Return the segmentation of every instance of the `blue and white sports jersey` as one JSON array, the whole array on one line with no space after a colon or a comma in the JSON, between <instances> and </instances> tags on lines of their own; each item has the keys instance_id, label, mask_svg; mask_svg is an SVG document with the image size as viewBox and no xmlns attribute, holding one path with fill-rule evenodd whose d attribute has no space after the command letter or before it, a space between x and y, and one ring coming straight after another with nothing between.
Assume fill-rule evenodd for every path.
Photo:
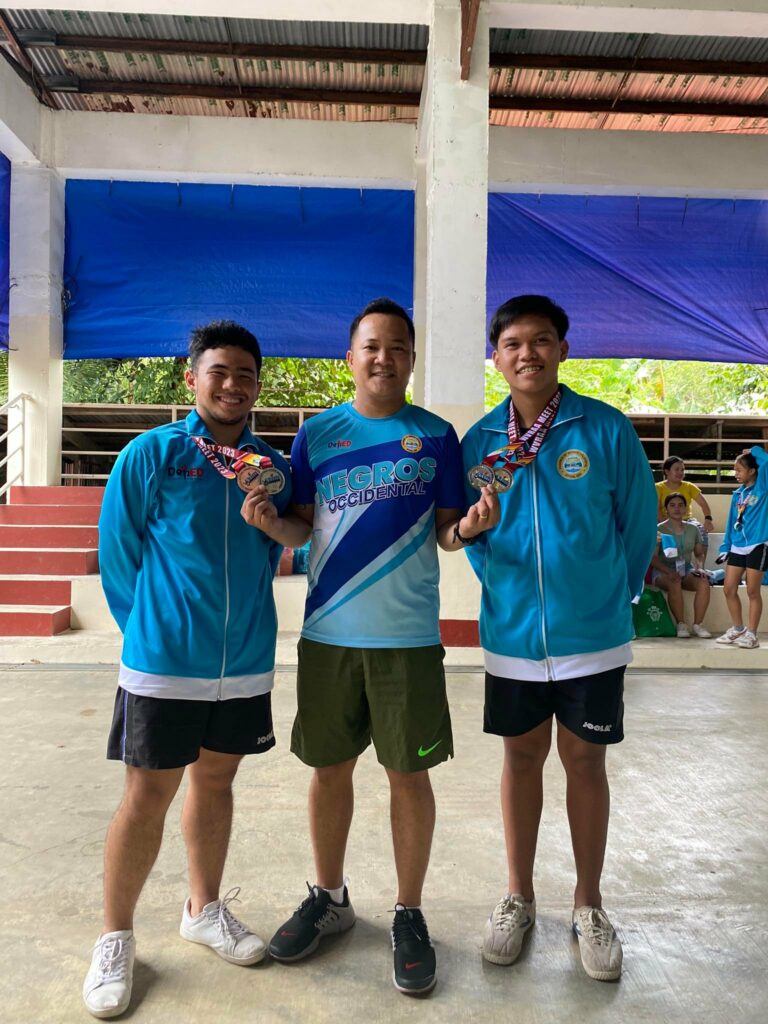
<instances>
[{"instance_id":1,"label":"blue and white sports jersey","mask_svg":"<svg viewBox=\"0 0 768 1024\"><path fill-rule=\"evenodd\" d=\"M308 587L303 636L327 644L366 648L405 648L439 644L439 573L435 527L435 509L463 509L464 501L461 456L457 435L450 423L419 407L405 405L396 415L380 419L363 417L349 403L310 418L299 431L292 448L293 500L297 505L315 505L308 571Z\"/></svg>"}]
</instances>

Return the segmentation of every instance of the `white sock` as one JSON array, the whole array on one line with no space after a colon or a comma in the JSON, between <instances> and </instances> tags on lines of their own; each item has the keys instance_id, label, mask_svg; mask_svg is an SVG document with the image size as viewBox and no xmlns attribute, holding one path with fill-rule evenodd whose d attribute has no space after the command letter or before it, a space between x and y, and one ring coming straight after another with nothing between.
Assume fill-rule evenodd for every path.
<instances>
[{"instance_id":1,"label":"white sock","mask_svg":"<svg viewBox=\"0 0 768 1024\"><path fill-rule=\"evenodd\" d=\"M337 904L343 903L345 885L343 883L342 886L337 888L327 888L316 885L315 887L318 891L321 890L325 891L329 894L332 901Z\"/></svg>"}]
</instances>

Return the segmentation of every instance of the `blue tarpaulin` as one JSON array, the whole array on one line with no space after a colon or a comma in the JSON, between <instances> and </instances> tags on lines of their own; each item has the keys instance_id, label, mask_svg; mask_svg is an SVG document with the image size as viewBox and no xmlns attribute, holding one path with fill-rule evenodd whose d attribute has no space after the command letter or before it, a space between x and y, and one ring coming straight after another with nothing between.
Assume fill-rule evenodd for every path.
<instances>
[{"instance_id":1,"label":"blue tarpaulin","mask_svg":"<svg viewBox=\"0 0 768 1024\"><path fill-rule=\"evenodd\" d=\"M413 299L413 193L406 191L148 183L69 180L66 186L65 313L65 358L184 355L192 327L219 318L235 319L255 332L266 356L342 356L346 350L349 323L367 301L384 294L410 309Z\"/></svg>"},{"instance_id":2,"label":"blue tarpaulin","mask_svg":"<svg viewBox=\"0 0 768 1024\"><path fill-rule=\"evenodd\" d=\"M0 154L0 350L7 350L9 341L9 258L10 228L10 192L11 166L8 160L4 155Z\"/></svg>"},{"instance_id":3,"label":"blue tarpaulin","mask_svg":"<svg viewBox=\"0 0 768 1024\"><path fill-rule=\"evenodd\" d=\"M515 294L534 293L549 295L569 313L572 325L569 337L572 357L651 357L665 359L768 363L768 201L493 194L489 198L488 313Z\"/></svg>"}]
</instances>

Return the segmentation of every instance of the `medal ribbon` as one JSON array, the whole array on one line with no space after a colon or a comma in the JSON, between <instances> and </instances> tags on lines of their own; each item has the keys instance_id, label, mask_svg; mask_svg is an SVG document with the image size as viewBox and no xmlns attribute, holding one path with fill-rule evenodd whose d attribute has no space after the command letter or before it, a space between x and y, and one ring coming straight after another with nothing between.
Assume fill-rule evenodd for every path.
<instances>
[{"instance_id":1,"label":"medal ribbon","mask_svg":"<svg viewBox=\"0 0 768 1024\"><path fill-rule=\"evenodd\" d=\"M493 468L501 458L503 468L511 473L531 463L536 457L547 435L556 415L561 399L561 391L559 387L532 425L523 435L519 436L517 416L514 406L510 401L510 413L508 429L509 443L486 456L483 460L483 464Z\"/></svg>"},{"instance_id":2,"label":"medal ribbon","mask_svg":"<svg viewBox=\"0 0 768 1024\"><path fill-rule=\"evenodd\" d=\"M248 465L252 465L267 468L272 467L272 461L269 457L229 446L210 443L200 436L192 435L193 441L204 456L217 471L226 479L236 479L237 471ZM233 460L231 468L227 467L216 455L222 455Z\"/></svg>"}]
</instances>

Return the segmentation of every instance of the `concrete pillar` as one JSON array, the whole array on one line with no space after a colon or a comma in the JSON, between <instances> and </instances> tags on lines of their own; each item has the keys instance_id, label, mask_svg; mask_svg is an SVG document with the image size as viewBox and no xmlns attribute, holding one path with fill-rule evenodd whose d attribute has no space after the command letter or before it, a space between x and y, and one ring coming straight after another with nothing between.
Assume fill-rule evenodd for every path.
<instances>
[{"instance_id":1,"label":"concrete pillar","mask_svg":"<svg viewBox=\"0 0 768 1024\"><path fill-rule=\"evenodd\" d=\"M16 164L12 166L10 225L10 308L9 397L25 392L32 399L26 403L23 466L18 455L9 460L9 480L21 469L25 485L60 484L60 454L62 419L63 359L63 325L61 299L64 250L64 181L56 172L45 167ZM15 411L9 419L9 428L16 423L20 414Z\"/></svg>"},{"instance_id":2,"label":"concrete pillar","mask_svg":"<svg viewBox=\"0 0 768 1024\"><path fill-rule=\"evenodd\" d=\"M419 124L418 164L423 164L423 174L417 170L416 208L416 259L424 261L423 279L418 269L415 276L415 310L422 310L426 336L424 370L424 405L454 423L460 437L484 410L484 371L488 163L488 86L489 32L485 5L480 9L469 81L460 80L461 9L459 0L434 0L429 47Z\"/></svg>"}]
</instances>

